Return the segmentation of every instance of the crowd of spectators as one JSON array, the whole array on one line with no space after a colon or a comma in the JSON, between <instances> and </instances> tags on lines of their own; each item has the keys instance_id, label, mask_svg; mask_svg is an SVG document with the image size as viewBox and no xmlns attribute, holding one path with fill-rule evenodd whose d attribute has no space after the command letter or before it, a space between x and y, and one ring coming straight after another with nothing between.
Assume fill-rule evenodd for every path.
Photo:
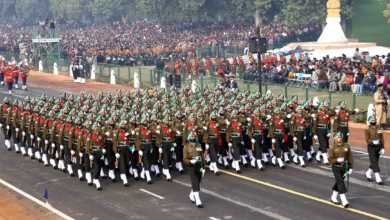
<instances>
[{"instance_id":1,"label":"crowd of spectators","mask_svg":"<svg viewBox=\"0 0 390 220\"><path fill-rule=\"evenodd\" d=\"M386 56L371 56L366 52L361 52L357 48L351 59L345 56L331 58L328 56L318 60L314 58L312 60L308 54L303 54L298 58L293 54L289 60L285 60L284 54L279 59L275 60L274 55L267 55L263 57L262 74L262 80L271 84L280 84L311 87L320 90L327 89L330 91L339 91L359 93L367 93L374 94L379 83L383 84L386 92L390 93L389 73L390 71L390 53ZM256 62L250 62L247 66L242 78L246 81L254 81L258 80L259 74L258 67ZM301 81L299 75L309 75L310 77L305 78Z\"/></svg>"},{"instance_id":2,"label":"crowd of spectators","mask_svg":"<svg viewBox=\"0 0 390 220\"><path fill-rule=\"evenodd\" d=\"M216 24L182 23L167 24L161 25L145 20L136 20L134 21L128 21L125 25L121 22L112 22L100 24L83 25L76 23L55 24L55 30L59 30L59 37L61 40L61 54L63 58L68 58L76 55L79 53L83 55L96 55L100 53L105 55L132 54L186 53L189 57L224 56L226 51L233 48L242 52L247 45L248 38L254 36L257 29L254 24L244 23L220 23ZM42 26L38 24L34 26L23 26L22 23L15 22L11 23L0 23L0 51L20 53L20 44L23 43L24 49L27 53L31 52L31 33L33 29L42 31ZM309 38L316 38L320 31L312 27L305 27L292 29L285 26L283 21L271 21L261 26L260 31L262 36L268 38L268 41L271 46L283 42L291 42L302 41ZM46 35L54 35L52 27L54 23L50 22L47 26Z\"/></svg>"}]
</instances>

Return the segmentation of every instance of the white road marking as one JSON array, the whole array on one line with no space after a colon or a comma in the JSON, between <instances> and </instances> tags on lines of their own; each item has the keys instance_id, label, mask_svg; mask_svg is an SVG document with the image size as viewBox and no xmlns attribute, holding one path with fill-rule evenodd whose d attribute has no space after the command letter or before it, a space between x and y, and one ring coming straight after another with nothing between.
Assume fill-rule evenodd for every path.
<instances>
[{"instance_id":1,"label":"white road marking","mask_svg":"<svg viewBox=\"0 0 390 220\"><path fill-rule=\"evenodd\" d=\"M319 166L324 169L333 170L329 167L323 166Z\"/></svg>"},{"instance_id":2,"label":"white road marking","mask_svg":"<svg viewBox=\"0 0 390 220\"><path fill-rule=\"evenodd\" d=\"M215 192L202 188L200 192L205 193L218 198L224 200L228 202L233 203L239 206L245 207L253 211L255 211L263 214L276 219L283 220L290 220L289 218L282 216L276 213L255 207L240 201L223 196ZM191 187L191 185L187 183L179 181L174 179L173 182L189 187Z\"/></svg>"},{"instance_id":3,"label":"white road marking","mask_svg":"<svg viewBox=\"0 0 390 220\"><path fill-rule=\"evenodd\" d=\"M368 155L368 153L363 151L355 150L351 150L354 152L363 154ZM390 159L390 157L386 156L379 156L382 158Z\"/></svg>"},{"instance_id":4,"label":"white road marking","mask_svg":"<svg viewBox=\"0 0 390 220\"><path fill-rule=\"evenodd\" d=\"M209 217L209 219L214 220L221 220L214 217Z\"/></svg>"},{"instance_id":5,"label":"white road marking","mask_svg":"<svg viewBox=\"0 0 390 220\"><path fill-rule=\"evenodd\" d=\"M146 193L156 197L160 199L164 199L165 198L158 195L143 189L140 189L140 191L142 191Z\"/></svg>"},{"instance_id":6,"label":"white road marking","mask_svg":"<svg viewBox=\"0 0 390 220\"><path fill-rule=\"evenodd\" d=\"M38 204L56 214L62 218L68 220L74 220L73 218L52 207L51 205L47 204L32 196L16 187L1 179L0 178L0 183L9 188L20 194Z\"/></svg>"}]
</instances>

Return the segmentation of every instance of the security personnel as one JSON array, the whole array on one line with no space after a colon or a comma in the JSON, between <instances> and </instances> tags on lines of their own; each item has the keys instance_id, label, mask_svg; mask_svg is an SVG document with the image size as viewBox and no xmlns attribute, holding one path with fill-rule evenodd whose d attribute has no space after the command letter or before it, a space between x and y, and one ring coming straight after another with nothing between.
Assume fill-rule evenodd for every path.
<instances>
[{"instance_id":1,"label":"security personnel","mask_svg":"<svg viewBox=\"0 0 390 220\"><path fill-rule=\"evenodd\" d=\"M339 132L341 132L343 135L343 142L348 142L349 130L349 124L348 126L349 120L349 115L351 115L355 114L359 112L359 109L355 109L351 111L346 108L346 101L340 101L336 110L335 111L336 113L334 119L333 129L334 133Z\"/></svg>"},{"instance_id":2,"label":"security personnel","mask_svg":"<svg viewBox=\"0 0 390 220\"><path fill-rule=\"evenodd\" d=\"M387 109L389 101L388 95L386 93L383 89L383 84L378 84L378 89L375 93L374 95L376 114L376 123L382 127L382 129L386 129L385 125L386 123L386 119Z\"/></svg>"},{"instance_id":3,"label":"security personnel","mask_svg":"<svg viewBox=\"0 0 390 220\"><path fill-rule=\"evenodd\" d=\"M183 152L183 159L184 163L188 166L188 172L190 177L192 188L189 198L193 204L195 202L199 209L203 207L202 201L201 203L199 192L200 192L200 185L205 173L205 169L204 168L205 162L201 145L197 140L197 136L194 130L189 131L187 138L187 143L184 147Z\"/></svg>"},{"instance_id":4,"label":"security personnel","mask_svg":"<svg viewBox=\"0 0 390 220\"><path fill-rule=\"evenodd\" d=\"M381 180L380 173L379 175L380 169L378 163L380 155L384 155L384 140L381 127L379 127L381 126L376 124L376 115L372 115L368 118L368 122L370 123L365 131L365 137L367 145L367 150L369 154L370 166L366 173L366 177L368 181L373 181L371 174L374 173L377 184L382 185L385 183Z\"/></svg>"},{"instance_id":5,"label":"security personnel","mask_svg":"<svg viewBox=\"0 0 390 220\"><path fill-rule=\"evenodd\" d=\"M115 162L117 166L119 166L120 173L120 177L122 180L125 187L129 186L128 182L127 177L126 175L129 169L129 164L130 160L129 149L130 143L128 138L129 134L127 131L127 121L123 120L119 122L119 126L121 126L117 129L113 130L113 151L115 154L116 160ZM115 178L115 174L114 176L114 180ZM110 178L112 178L111 175Z\"/></svg>"},{"instance_id":6,"label":"security personnel","mask_svg":"<svg viewBox=\"0 0 390 220\"><path fill-rule=\"evenodd\" d=\"M330 119L330 117L323 102L321 102L318 107L319 108L317 114L314 114L313 121L313 129L314 139L319 141L319 148L317 154L316 159L318 163L321 163L321 155L323 156L323 160L324 164L329 165L327 150L329 145L329 142L328 135L330 135L330 129L329 131L328 126Z\"/></svg>"},{"instance_id":7,"label":"security personnel","mask_svg":"<svg viewBox=\"0 0 390 220\"><path fill-rule=\"evenodd\" d=\"M331 198L331 202L335 204L339 204L337 197L339 194L343 207L348 209L349 204L345 194L347 191L344 181L345 175L351 175L353 168L353 162L352 153L350 148L348 144L343 142L342 132L335 132L334 135L334 144L328 150L329 156L329 160L332 165L332 170L335 177L336 181L333 187L333 193Z\"/></svg>"}]
</instances>

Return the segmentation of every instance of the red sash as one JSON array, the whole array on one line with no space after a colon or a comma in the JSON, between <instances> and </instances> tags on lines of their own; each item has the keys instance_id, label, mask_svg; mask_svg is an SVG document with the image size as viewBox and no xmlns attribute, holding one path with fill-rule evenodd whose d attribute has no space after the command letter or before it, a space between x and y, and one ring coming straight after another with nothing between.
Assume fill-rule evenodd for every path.
<instances>
[{"instance_id":1,"label":"red sash","mask_svg":"<svg viewBox=\"0 0 390 220\"><path fill-rule=\"evenodd\" d=\"M100 141L98 136L94 133L92 133L91 137L95 140L100 147L102 147L102 142Z\"/></svg>"},{"instance_id":2,"label":"red sash","mask_svg":"<svg viewBox=\"0 0 390 220\"><path fill-rule=\"evenodd\" d=\"M121 131L119 131L119 133L126 142L128 145L129 143L129 141L127 137L126 136L125 132Z\"/></svg>"},{"instance_id":3,"label":"red sash","mask_svg":"<svg viewBox=\"0 0 390 220\"><path fill-rule=\"evenodd\" d=\"M40 123L44 124L45 123L45 119L41 117L40 118Z\"/></svg>"},{"instance_id":4,"label":"red sash","mask_svg":"<svg viewBox=\"0 0 390 220\"><path fill-rule=\"evenodd\" d=\"M80 134L81 130L77 127L75 127L74 131L75 129L75 133Z\"/></svg>"},{"instance_id":5,"label":"red sash","mask_svg":"<svg viewBox=\"0 0 390 220\"><path fill-rule=\"evenodd\" d=\"M71 131L71 125L70 127L68 123L66 126L65 126L68 131Z\"/></svg>"},{"instance_id":6,"label":"red sash","mask_svg":"<svg viewBox=\"0 0 390 220\"><path fill-rule=\"evenodd\" d=\"M286 142L288 138L288 136L286 134L284 127L282 123L279 122L281 121L277 118L275 118L274 121L277 125L278 124L283 133L284 137L284 141Z\"/></svg>"},{"instance_id":7,"label":"red sash","mask_svg":"<svg viewBox=\"0 0 390 220\"><path fill-rule=\"evenodd\" d=\"M217 127L216 128L216 124L212 121L210 121L210 125L213 127L214 131L217 135L218 139L218 145L221 146L222 144L222 139L219 131Z\"/></svg>"},{"instance_id":8,"label":"red sash","mask_svg":"<svg viewBox=\"0 0 390 220\"><path fill-rule=\"evenodd\" d=\"M196 128L192 125L191 124L187 124L187 127L191 130L195 131L196 135L198 135L198 132Z\"/></svg>"},{"instance_id":9,"label":"red sash","mask_svg":"<svg viewBox=\"0 0 390 220\"><path fill-rule=\"evenodd\" d=\"M327 118L325 114L319 113L318 114L322 119L323 117L323 119L326 123L327 125L329 121L329 120L328 116Z\"/></svg>"},{"instance_id":10,"label":"red sash","mask_svg":"<svg viewBox=\"0 0 390 220\"><path fill-rule=\"evenodd\" d=\"M88 137L89 133L86 131L84 131L83 134L84 136Z\"/></svg>"},{"instance_id":11,"label":"red sash","mask_svg":"<svg viewBox=\"0 0 390 220\"><path fill-rule=\"evenodd\" d=\"M6 105L1 106L4 108L2 109L7 111L8 110L8 106Z\"/></svg>"},{"instance_id":12,"label":"red sash","mask_svg":"<svg viewBox=\"0 0 390 220\"><path fill-rule=\"evenodd\" d=\"M237 130L241 133L242 133L242 129L239 127L237 123L233 122L231 122L231 125Z\"/></svg>"},{"instance_id":13,"label":"red sash","mask_svg":"<svg viewBox=\"0 0 390 220\"><path fill-rule=\"evenodd\" d=\"M49 119L48 118L48 123L51 127L53 125L53 121Z\"/></svg>"},{"instance_id":14,"label":"red sash","mask_svg":"<svg viewBox=\"0 0 390 220\"><path fill-rule=\"evenodd\" d=\"M258 125L261 131L264 132L264 128L261 123L257 118L253 118L254 123Z\"/></svg>"},{"instance_id":15,"label":"red sash","mask_svg":"<svg viewBox=\"0 0 390 220\"><path fill-rule=\"evenodd\" d=\"M339 114L344 118L347 123L348 123L348 117L344 112L340 111Z\"/></svg>"},{"instance_id":16,"label":"red sash","mask_svg":"<svg viewBox=\"0 0 390 220\"><path fill-rule=\"evenodd\" d=\"M61 128L62 127L62 123L60 122L56 122L56 125Z\"/></svg>"},{"instance_id":17,"label":"red sash","mask_svg":"<svg viewBox=\"0 0 390 220\"><path fill-rule=\"evenodd\" d=\"M167 127L163 126L161 126L162 130L169 136L171 140L173 140L173 136Z\"/></svg>"},{"instance_id":18,"label":"red sash","mask_svg":"<svg viewBox=\"0 0 390 220\"><path fill-rule=\"evenodd\" d=\"M34 114L33 118L36 120L40 117L39 116L35 114Z\"/></svg>"},{"instance_id":19,"label":"red sash","mask_svg":"<svg viewBox=\"0 0 390 220\"><path fill-rule=\"evenodd\" d=\"M23 111L19 109L18 112L18 114L22 115L23 113Z\"/></svg>"},{"instance_id":20,"label":"red sash","mask_svg":"<svg viewBox=\"0 0 390 220\"><path fill-rule=\"evenodd\" d=\"M301 118L297 116L295 116L296 121L297 121L302 125L300 126L305 127L305 124L303 118Z\"/></svg>"},{"instance_id":21,"label":"red sash","mask_svg":"<svg viewBox=\"0 0 390 220\"><path fill-rule=\"evenodd\" d=\"M152 137L150 133L148 133L147 129L143 128L145 127L140 127L140 131L145 135L149 138L147 139L152 139Z\"/></svg>"}]
</instances>

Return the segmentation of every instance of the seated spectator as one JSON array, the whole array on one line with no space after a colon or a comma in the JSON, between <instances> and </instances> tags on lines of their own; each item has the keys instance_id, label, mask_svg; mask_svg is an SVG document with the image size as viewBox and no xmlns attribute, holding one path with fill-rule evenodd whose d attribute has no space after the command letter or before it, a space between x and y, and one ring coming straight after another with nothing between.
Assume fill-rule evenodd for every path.
<instances>
[{"instance_id":1,"label":"seated spectator","mask_svg":"<svg viewBox=\"0 0 390 220\"><path fill-rule=\"evenodd\" d=\"M345 82L345 84L343 84L343 90L349 92L351 91L351 85L355 84L354 83L354 78L352 73L350 73L350 75L349 73Z\"/></svg>"},{"instance_id":2,"label":"seated spectator","mask_svg":"<svg viewBox=\"0 0 390 220\"><path fill-rule=\"evenodd\" d=\"M373 75L370 71L366 74L368 75L367 81L363 84L363 92L367 92L367 91L371 93L369 94L373 94L376 90L376 86L375 84L377 79L376 79L375 75Z\"/></svg>"},{"instance_id":3,"label":"seated spectator","mask_svg":"<svg viewBox=\"0 0 390 220\"><path fill-rule=\"evenodd\" d=\"M328 77L325 70L321 69L319 69L317 70L318 76L316 88L316 90L322 89L327 87L328 81Z\"/></svg>"},{"instance_id":4,"label":"seated spectator","mask_svg":"<svg viewBox=\"0 0 390 220\"><path fill-rule=\"evenodd\" d=\"M339 89L339 91L343 91L343 83L344 85L347 78L346 73L345 75L345 70L343 69L341 73L339 74L341 74L340 79L338 83Z\"/></svg>"},{"instance_id":5,"label":"seated spectator","mask_svg":"<svg viewBox=\"0 0 390 220\"><path fill-rule=\"evenodd\" d=\"M362 82L364 78L364 74L361 72L360 72L356 74L355 78L355 82L352 86L351 84L351 89L353 93L362 93L363 85L362 87Z\"/></svg>"}]
</instances>

